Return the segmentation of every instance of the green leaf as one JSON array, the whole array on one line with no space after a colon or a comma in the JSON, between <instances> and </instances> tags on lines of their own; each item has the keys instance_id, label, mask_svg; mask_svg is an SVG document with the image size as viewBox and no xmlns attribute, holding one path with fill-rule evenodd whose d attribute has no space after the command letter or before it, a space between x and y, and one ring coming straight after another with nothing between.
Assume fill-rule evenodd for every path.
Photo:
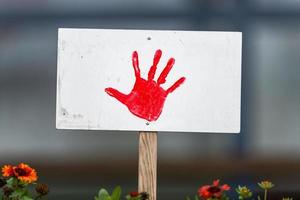
<instances>
[{"instance_id":1,"label":"green leaf","mask_svg":"<svg viewBox=\"0 0 300 200\"><path fill-rule=\"evenodd\" d=\"M108 190L106 190L102 188L102 190L101 188L98 194L98 196L99 200L112 200L108 192L106 191Z\"/></svg>"},{"instance_id":2,"label":"green leaf","mask_svg":"<svg viewBox=\"0 0 300 200\"><path fill-rule=\"evenodd\" d=\"M17 180L13 177L9 178L6 182L7 183L6 186L10 188L11 188L15 185L17 184Z\"/></svg>"},{"instance_id":3,"label":"green leaf","mask_svg":"<svg viewBox=\"0 0 300 200\"><path fill-rule=\"evenodd\" d=\"M127 195L125 196L126 200L129 200L130 199L130 195Z\"/></svg>"},{"instance_id":4,"label":"green leaf","mask_svg":"<svg viewBox=\"0 0 300 200\"><path fill-rule=\"evenodd\" d=\"M260 196L258 196L257 199L260 200L261 200Z\"/></svg>"},{"instance_id":5,"label":"green leaf","mask_svg":"<svg viewBox=\"0 0 300 200\"><path fill-rule=\"evenodd\" d=\"M189 196L188 197L187 195L186 200L191 200Z\"/></svg>"},{"instance_id":6,"label":"green leaf","mask_svg":"<svg viewBox=\"0 0 300 200\"><path fill-rule=\"evenodd\" d=\"M120 186L117 186L113 191L111 196L112 200L120 200L121 196L121 193L122 191Z\"/></svg>"},{"instance_id":7,"label":"green leaf","mask_svg":"<svg viewBox=\"0 0 300 200\"><path fill-rule=\"evenodd\" d=\"M19 199L22 200L34 200L34 199L28 196L23 196Z\"/></svg>"},{"instance_id":8,"label":"green leaf","mask_svg":"<svg viewBox=\"0 0 300 200\"><path fill-rule=\"evenodd\" d=\"M195 196L195 200L200 200L198 196L196 194Z\"/></svg>"},{"instance_id":9,"label":"green leaf","mask_svg":"<svg viewBox=\"0 0 300 200\"><path fill-rule=\"evenodd\" d=\"M10 197L19 199L20 198L26 194L26 190L20 188L16 188L18 189L15 189L15 191L13 191L11 195L10 196Z\"/></svg>"}]
</instances>

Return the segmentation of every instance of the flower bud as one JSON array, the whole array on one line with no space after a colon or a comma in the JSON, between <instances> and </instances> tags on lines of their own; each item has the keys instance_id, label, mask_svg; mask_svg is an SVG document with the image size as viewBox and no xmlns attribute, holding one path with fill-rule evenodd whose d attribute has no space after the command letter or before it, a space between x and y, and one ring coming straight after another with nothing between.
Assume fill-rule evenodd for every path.
<instances>
[{"instance_id":1,"label":"flower bud","mask_svg":"<svg viewBox=\"0 0 300 200\"><path fill-rule=\"evenodd\" d=\"M258 182L259 187L260 187L265 190L266 190L270 189L274 187L274 184L272 182L268 181L263 181L259 183Z\"/></svg>"},{"instance_id":2,"label":"flower bud","mask_svg":"<svg viewBox=\"0 0 300 200\"><path fill-rule=\"evenodd\" d=\"M146 192L142 192L140 193L141 197L141 200L148 200L149 198L149 194Z\"/></svg>"},{"instance_id":3,"label":"flower bud","mask_svg":"<svg viewBox=\"0 0 300 200\"><path fill-rule=\"evenodd\" d=\"M47 185L45 184L38 184L35 189L38 194L43 195L43 196L48 194L49 193L49 189Z\"/></svg>"}]
</instances>

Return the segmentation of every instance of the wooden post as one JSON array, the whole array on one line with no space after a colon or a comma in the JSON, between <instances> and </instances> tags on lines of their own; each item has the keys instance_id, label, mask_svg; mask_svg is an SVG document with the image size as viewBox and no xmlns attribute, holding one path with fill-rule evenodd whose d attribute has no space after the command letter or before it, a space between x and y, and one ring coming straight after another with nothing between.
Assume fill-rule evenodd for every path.
<instances>
[{"instance_id":1,"label":"wooden post","mask_svg":"<svg viewBox=\"0 0 300 200\"><path fill-rule=\"evenodd\" d=\"M139 169L138 188L139 192L145 192L149 193L149 199L152 200L156 200L157 182L157 132L139 132Z\"/></svg>"}]
</instances>

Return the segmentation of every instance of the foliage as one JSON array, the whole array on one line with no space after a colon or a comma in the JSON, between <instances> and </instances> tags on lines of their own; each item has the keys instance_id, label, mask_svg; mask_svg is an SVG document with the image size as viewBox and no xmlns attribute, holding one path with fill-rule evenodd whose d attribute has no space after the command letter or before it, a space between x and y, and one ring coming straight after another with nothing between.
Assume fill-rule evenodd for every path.
<instances>
[{"instance_id":1,"label":"foliage","mask_svg":"<svg viewBox=\"0 0 300 200\"><path fill-rule=\"evenodd\" d=\"M215 180L212 185L207 185L201 186L198 190L198 194L194 196L194 200L228 200L230 199L225 192L230 190L230 187L226 184L222 185L219 185L219 180ZM258 200L268 200L267 196L268 190L272 189L274 186L273 182L267 181L262 181L258 183L259 188L263 189L264 193L264 197L262 199L259 195L255 198L253 198L253 194L251 190L246 186L241 186L239 185L235 190L238 199L241 200L251 199L253 200L257 199ZM292 200L294 199L289 197L285 197L281 199L284 200ZM186 196L186 200L192 200L192 198Z\"/></svg>"},{"instance_id":2,"label":"foliage","mask_svg":"<svg viewBox=\"0 0 300 200\"><path fill-rule=\"evenodd\" d=\"M120 186L117 186L113 191L111 195L109 194L107 190L102 188L102 189L99 190L98 195L99 196L95 196L94 200L120 200L121 196L121 193L122 191Z\"/></svg>"},{"instance_id":3,"label":"foliage","mask_svg":"<svg viewBox=\"0 0 300 200\"><path fill-rule=\"evenodd\" d=\"M19 163L21 164L14 166L10 165L6 165L2 167L2 177L0 177L0 200L36 200L41 199L46 196L49 192L49 187L45 184L39 184L36 182L38 178L36 171L28 165L23 163ZM212 185L204 185L199 188L194 198L186 197L186 200L230 200L226 193L232 188L226 184L221 184L219 179L213 181ZM235 199L244 200L248 199L255 200L268 200L268 194L269 190L273 188L274 184L269 181L265 180L258 183L259 188L263 190L263 198L258 194L255 199L251 190L246 186L240 186L236 187L234 191L236 192L237 198L233 198ZM120 186L118 186L113 189L111 195L107 190L103 188L99 190L98 194L94 198L94 200L122 200L122 190ZM131 192L123 197L128 200L149 200L149 194L146 192ZM283 197L282 200L293 200L293 198L289 197ZM34 186L35 190L32 190Z\"/></svg>"},{"instance_id":4,"label":"foliage","mask_svg":"<svg viewBox=\"0 0 300 200\"><path fill-rule=\"evenodd\" d=\"M211 185L204 185L199 188L197 194L192 198L187 195L186 200L230 200L229 196L227 196L227 192L231 189L229 185L225 184L221 185L219 180L215 180ZM264 197L262 198L258 195L254 198L253 192L246 186L242 186L238 185L238 187L234 188L235 190L236 197L231 199L245 200L249 199L254 200L268 200L266 192L274 187L273 183L269 181L263 181L258 184L260 189L263 189L264 193ZM117 186L113 191L111 196L106 189L100 189L98 194L95 198L95 200L121 200L121 187ZM125 200L149 200L149 194L145 192L131 192L125 196ZM281 200L292 200L294 199L289 197L285 197Z\"/></svg>"},{"instance_id":5,"label":"foliage","mask_svg":"<svg viewBox=\"0 0 300 200\"><path fill-rule=\"evenodd\" d=\"M2 167L2 176L0 179L0 186L1 190L0 195L0 200L35 200L40 199L48 194L49 192L48 186L44 184L36 184L37 177L36 170L23 163L16 166L6 165ZM33 193L32 188L35 185L35 190Z\"/></svg>"},{"instance_id":6,"label":"foliage","mask_svg":"<svg viewBox=\"0 0 300 200\"><path fill-rule=\"evenodd\" d=\"M115 187L111 195L109 193L106 189L102 188L99 191L97 196L95 196L94 200L120 200L121 198L122 190L120 186L116 186L118 187ZM124 199L129 200L148 200L149 198L149 197L148 193L144 192L139 193L137 192L132 192L124 197L126 198Z\"/></svg>"}]
</instances>

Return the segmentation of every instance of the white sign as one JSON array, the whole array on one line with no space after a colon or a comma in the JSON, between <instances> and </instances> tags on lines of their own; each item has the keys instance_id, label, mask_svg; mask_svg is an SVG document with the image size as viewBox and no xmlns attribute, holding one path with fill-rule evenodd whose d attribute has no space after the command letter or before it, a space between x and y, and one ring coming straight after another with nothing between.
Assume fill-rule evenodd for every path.
<instances>
[{"instance_id":1,"label":"white sign","mask_svg":"<svg viewBox=\"0 0 300 200\"><path fill-rule=\"evenodd\" d=\"M58 61L56 126L60 129L122 130L139 131L169 131L192 132L217 132L238 133L240 129L241 63L241 56L242 34L238 32L163 31L143 30L76 29L75 29L59 29L58 40Z\"/></svg>"}]
</instances>

